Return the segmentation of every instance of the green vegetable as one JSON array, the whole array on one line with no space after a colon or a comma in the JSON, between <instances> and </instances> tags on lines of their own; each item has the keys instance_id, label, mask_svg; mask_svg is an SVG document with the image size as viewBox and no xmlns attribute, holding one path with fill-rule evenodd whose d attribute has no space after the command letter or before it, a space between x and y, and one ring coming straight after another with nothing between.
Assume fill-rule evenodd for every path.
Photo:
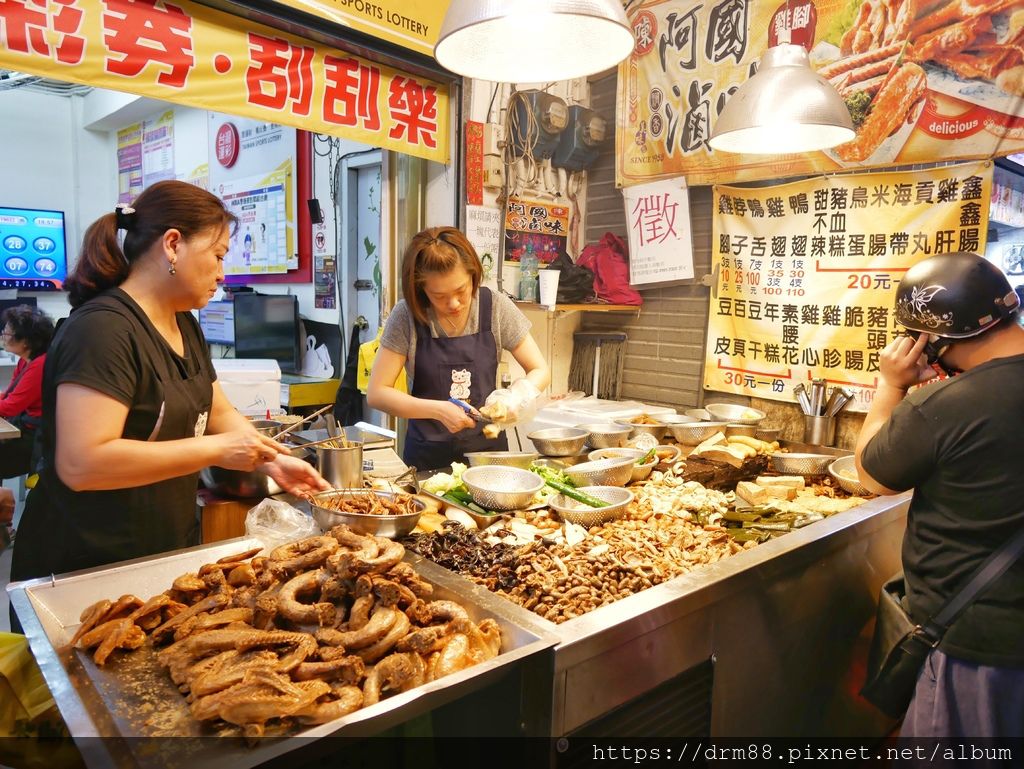
<instances>
[{"instance_id":1,"label":"green vegetable","mask_svg":"<svg viewBox=\"0 0 1024 769\"><path fill-rule=\"evenodd\" d=\"M857 91L848 96L845 100L852 119L854 129L858 130L867 117L871 109L872 100L872 96L862 91Z\"/></svg>"},{"instance_id":2,"label":"green vegetable","mask_svg":"<svg viewBox=\"0 0 1024 769\"><path fill-rule=\"evenodd\" d=\"M593 508L598 508L607 507L610 503L580 491L577 488L551 480L545 480L546 484L567 497Z\"/></svg>"},{"instance_id":3,"label":"green vegetable","mask_svg":"<svg viewBox=\"0 0 1024 769\"><path fill-rule=\"evenodd\" d=\"M644 456L637 460L636 465L644 465L646 464L656 457L656 447L652 447Z\"/></svg>"},{"instance_id":4,"label":"green vegetable","mask_svg":"<svg viewBox=\"0 0 1024 769\"><path fill-rule=\"evenodd\" d=\"M837 47L841 47L842 37L849 29L859 14L862 0L847 0L845 6L835 15L825 32L820 39L833 44Z\"/></svg>"}]
</instances>

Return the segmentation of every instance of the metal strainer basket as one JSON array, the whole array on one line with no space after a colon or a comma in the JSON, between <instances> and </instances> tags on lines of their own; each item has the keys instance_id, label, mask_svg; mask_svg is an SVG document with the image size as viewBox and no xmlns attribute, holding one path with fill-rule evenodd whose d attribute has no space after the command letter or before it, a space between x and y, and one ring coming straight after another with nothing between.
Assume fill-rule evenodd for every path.
<instances>
[{"instance_id":1,"label":"metal strainer basket","mask_svg":"<svg viewBox=\"0 0 1024 769\"><path fill-rule=\"evenodd\" d=\"M560 494L549 500L549 506L558 513L562 519L588 528L609 521L622 517L625 513L629 504L634 498L633 493L627 489L610 486L586 486L577 490L611 503L607 507L593 508Z\"/></svg>"},{"instance_id":2,"label":"metal strainer basket","mask_svg":"<svg viewBox=\"0 0 1024 769\"><path fill-rule=\"evenodd\" d=\"M871 492L859 482L855 464L855 459L852 455L837 459L829 465L828 472L844 491L857 496L870 496Z\"/></svg>"},{"instance_id":3,"label":"metal strainer basket","mask_svg":"<svg viewBox=\"0 0 1024 769\"><path fill-rule=\"evenodd\" d=\"M835 460L834 455L805 453L772 453L771 460L775 470L782 474L811 476L809 475L822 475L826 473L830 464Z\"/></svg>"},{"instance_id":4,"label":"metal strainer basket","mask_svg":"<svg viewBox=\"0 0 1024 769\"><path fill-rule=\"evenodd\" d=\"M566 468L564 472L575 485L623 486L630 481L635 460L631 457L605 459L585 462Z\"/></svg>"},{"instance_id":5,"label":"metal strainer basket","mask_svg":"<svg viewBox=\"0 0 1024 769\"><path fill-rule=\"evenodd\" d=\"M476 504L488 510L501 511L522 509L529 505L534 496L544 485L544 481L536 474L530 471L508 466L489 465L470 468L463 472L462 480Z\"/></svg>"}]
</instances>

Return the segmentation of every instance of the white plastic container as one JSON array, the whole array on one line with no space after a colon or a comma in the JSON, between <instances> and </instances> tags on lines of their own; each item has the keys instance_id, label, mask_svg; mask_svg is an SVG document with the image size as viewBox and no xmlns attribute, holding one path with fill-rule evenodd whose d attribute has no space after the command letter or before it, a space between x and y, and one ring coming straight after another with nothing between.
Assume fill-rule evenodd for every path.
<instances>
[{"instance_id":1,"label":"white plastic container","mask_svg":"<svg viewBox=\"0 0 1024 769\"><path fill-rule=\"evenodd\" d=\"M268 409L273 413L281 408L281 372L277 361L272 359L228 359L214 359L213 363L221 386L226 396L233 406L246 416L264 416Z\"/></svg>"}]
</instances>

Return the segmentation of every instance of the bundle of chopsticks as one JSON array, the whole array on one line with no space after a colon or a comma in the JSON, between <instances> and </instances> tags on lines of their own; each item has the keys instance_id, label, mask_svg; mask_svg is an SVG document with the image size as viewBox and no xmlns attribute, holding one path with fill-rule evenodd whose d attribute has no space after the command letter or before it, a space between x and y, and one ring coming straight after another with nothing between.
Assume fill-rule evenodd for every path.
<instances>
[{"instance_id":1,"label":"bundle of chopsticks","mask_svg":"<svg viewBox=\"0 0 1024 769\"><path fill-rule=\"evenodd\" d=\"M826 398L826 379L813 379L809 389L802 383L798 383L794 388L794 394L804 415L834 417L854 398L854 393L847 388L835 387L831 388Z\"/></svg>"},{"instance_id":2,"label":"bundle of chopsticks","mask_svg":"<svg viewBox=\"0 0 1024 769\"><path fill-rule=\"evenodd\" d=\"M357 442L351 441L341 434L333 415L327 414L326 421L329 438L301 444L303 448L321 446L338 449L345 448L352 448L360 444ZM272 439L276 441L293 432L302 425L313 421L333 408L333 403L311 414L300 421L291 425L272 436Z\"/></svg>"}]
</instances>

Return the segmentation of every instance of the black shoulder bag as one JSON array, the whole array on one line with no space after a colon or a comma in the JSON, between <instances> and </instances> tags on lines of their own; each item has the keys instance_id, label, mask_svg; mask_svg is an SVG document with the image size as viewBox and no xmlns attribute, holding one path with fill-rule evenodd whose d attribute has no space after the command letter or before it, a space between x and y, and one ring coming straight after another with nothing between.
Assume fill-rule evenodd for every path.
<instances>
[{"instance_id":1,"label":"black shoulder bag","mask_svg":"<svg viewBox=\"0 0 1024 769\"><path fill-rule=\"evenodd\" d=\"M919 625L908 614L904 607L906 588L902 571L882 585L876 616L876 625L868 657L866 681L860 694L887 715L898 719L905 713L913 696L918 676L930 651L938 646L949 627L981 591L1003 574L1017 559L1024 550L1024 527L1015 536L996 551L976 570L963 588L934 617Z\"/></svg>"}]
</instances>

